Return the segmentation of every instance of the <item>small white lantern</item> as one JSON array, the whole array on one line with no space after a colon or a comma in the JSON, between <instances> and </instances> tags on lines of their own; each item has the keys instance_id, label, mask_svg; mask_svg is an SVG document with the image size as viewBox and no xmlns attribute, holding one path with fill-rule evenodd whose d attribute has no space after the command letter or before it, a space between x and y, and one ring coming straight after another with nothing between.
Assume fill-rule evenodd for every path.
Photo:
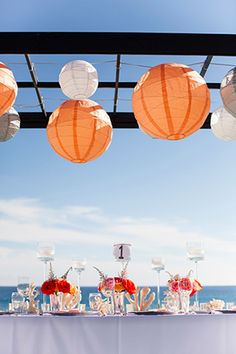
<instances>
[{"instance_id":1,"label":"small white lantern","mask_svg":"<svg viewBox=\"0 0 236 354\"><path fill-rule=\"evenodd\" d=\"M71 99L80 100L88 98L94 94L98 86L98 77L97 72L94 66L89 63L85 61L80 60L76 60L68 63L63 67L59 75L59 83L63 93Z\"/></svg>"},{"instance_id":2,"label":"small white lantern","mask_svg":"<svg viewBox=\"0 0 236 354\"><path fill-rule=\"evenodd\" d=\"M236 117L236 67L235 67L227 73L227 74L224 78L221 84L220 92L223 103L225 107L232 115Z\"/></svg>"},{"instance_id":3,"label":"small white lantern","mask_svg":"<svg viewBox=\"0 0 236 354\"><path fill-rule=\"evenodd\" d=\"M220 139L225 141L229 141L236 140L236 118L229 113L224 107L220 107L216 111L212 113L211 120L211 128L215 136Z\"/></svg>"},{"instance_id":4,"label":"small white lantern","mask_svg":"<svg viewBox=\"0 0 236 354\"><path fill-rule=\"evenodd\" d=\"M14 137L20 128L20 119L19 115L16 110L12 107L11 106L10 110L0 117L0 142L4 142Z\"/></svg>"}]
</instances>

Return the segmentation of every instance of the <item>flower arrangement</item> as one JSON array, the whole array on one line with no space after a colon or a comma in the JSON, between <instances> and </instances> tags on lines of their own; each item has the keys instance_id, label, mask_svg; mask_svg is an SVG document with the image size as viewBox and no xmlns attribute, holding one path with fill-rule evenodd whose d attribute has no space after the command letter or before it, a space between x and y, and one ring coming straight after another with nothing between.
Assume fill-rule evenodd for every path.
<instances>
[{"instance_id":1,"label":"flower arrangement","mask_svg":"<svg viewBox=\"0 0 236 354\"><path fill-rule=\"evenodd\" d=\"M135 285L133 281L127 278L127 271L128 261L122 271L117 277L109 277L106 275L96 267L94 267L98 272L100 276L100 279L98 287L98 291L102 292L102 294L108 298L111 298L112 305L114 314L124 314L125 311L124 306L124 294L127 293L131 295L135 294L137 290Z\"/></svg>"},{"instance_id":2,"label":"flower arrangement","mask_svg":"<svg viewBox=\"0 0 236 354\"><path fill-rule=\"evenodd\" d=\"M100 276L100 281L98 287L98 291L102 292L113 291L113 290L118 293L122 292L126 292L132 295L136 293L136 287L133 281L127 278L127 268L128 262L127 262L124 268L119 276L113 278L106 275L96 267L94 267L98 272Z\"/></svg>"},{"instance_id":3,"label":"flower arrangement","mask_svg":"<svg viewBox=\"0 0 236 354\"><path fill-rule=\"evenodd\" d=\"M56 296L59 292L66 293L70 293L71 291L71 285L67 280L67 276L69 272L71 269L71 267L68 269L66 273L59 278L56 277L52 269L52 266L50 262L50 268L48 280L47 280L42 284L41 289L42 293L49 296L50 295L56 294Z\"/></svg>"},{"instance_id":4,"label":"flower arrangement","mask_svg":"<svg viewBox=\"0 0 236 354\"><path fill-rule=\"evenodd\" d=\"M199 281L195 279L191 280L190 276L191 276L192 271L190 271L187 275L186 277L182 277L178 274L173 276L168 272L166 272L170 275L170 279L168 281L168 288L170 291L178 293L180 291L188 291L190 297L194 295L197 292L195 291L200 291L202 290L202 286L199 282Z\"/></svg>"},{"instance_id":5,"label":"flower arrangement","mask_svg":"<svg viewBox=\"0 0 236 354\"><path fill-rule=\"evenodd\" d=\"M177 311L185 312L189 312L189 298L195 294L197 290L198 291L202 290L202 286L197 279L193 279L192 281L191 277L192 271L190 271L186 276L182 277L178 274L174 275L174 276L167 272L170 275L170 279L168 281L168 289L165 293L164 301L166 305L166 308L170 311L179 312Z\"/></svg>"},{"instance_id":6,"label":"flower arrangement","mask_svg":"<svg viewBox=\"0 0 236 354\"><path fill-rule=\"evenodd\" d=\"M50 296L51 311L63 310L74 309L78 304L78 290L76 286L67 281L67 277L71 267L67 270L65 274L58 278L55 275L52 269L52 265L50 263L50 268L48 280L47 280L42 284L41 289L42 293L46 295Z\"/></svg>"}]
</instances>

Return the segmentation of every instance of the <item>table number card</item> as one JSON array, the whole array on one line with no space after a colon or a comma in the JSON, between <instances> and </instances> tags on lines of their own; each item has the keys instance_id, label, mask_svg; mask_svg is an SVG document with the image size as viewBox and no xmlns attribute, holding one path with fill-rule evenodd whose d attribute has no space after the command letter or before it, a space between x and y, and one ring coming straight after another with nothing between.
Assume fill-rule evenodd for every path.
<instances>
[{"instance_id":1,"label":"table number card","mask_svg":"<svg viewBox=\"0 0 236 354\"><path fill-rule=\"evenodd\" d=\"M130 250L131 244L121 243L117 244L114 244L113 247L113 254L116 260L116 261L121 262L125 262L130 260L131 258L130 254Z\"/></svg>"}]
</instances>

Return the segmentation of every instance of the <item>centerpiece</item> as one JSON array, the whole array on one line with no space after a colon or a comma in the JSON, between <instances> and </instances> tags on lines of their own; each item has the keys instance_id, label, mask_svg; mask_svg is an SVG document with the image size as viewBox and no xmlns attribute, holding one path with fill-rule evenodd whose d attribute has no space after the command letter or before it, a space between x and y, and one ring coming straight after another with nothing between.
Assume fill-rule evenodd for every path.
<instances>
[{"instance_id":1,"label":"centerpiece","mask_svg":"<svg viewBox=\"0 0 236 354\"><path fill-rule=\"evenodd\" d=\"M106 297L111 299L112 309L113 314L117 315L121 315L125 314L124 297L126 293L132 295L136 293L136 287L133 281L127 277L127 271L128 261L122 271L117 277L109 277L96 267L94 267L98 272L100 277L100 281L98 286L98 290Z\"/></svg>"},{"instance_id":2,"label":"centerpiece","mask_svg":"<svg viewBox=\"0 0 236 354\"><path fill-rule=\"evenodd\" d=\"M195 279L191 280L192 271L189 271L187 275L183 277L178 274L172 275L168 272L167 272L170 276L170 278L167 285L169 290L165 291L165 296L164 300L167 310L174 312L179 312L188 313L189 311L190 298L198 291L202 290L201 284Z\"/></svg>"},{"instance_id":3,"label":"centerpiece","mask_svg":"<svg viewBox=\"0 0 236 354\"><path fill-rule=\"evenodd\" d=\"M67 276L71 269L71 267L67 270L65 274L58 278L54 274L51 263L50 262L50 267L48 280L44 281L41 288L42 293L50 297L50 307L51 311L60 311L72 309L76 307L78 301L77 290L76 286L67 281Z\"/></svg>"}]
</instances>

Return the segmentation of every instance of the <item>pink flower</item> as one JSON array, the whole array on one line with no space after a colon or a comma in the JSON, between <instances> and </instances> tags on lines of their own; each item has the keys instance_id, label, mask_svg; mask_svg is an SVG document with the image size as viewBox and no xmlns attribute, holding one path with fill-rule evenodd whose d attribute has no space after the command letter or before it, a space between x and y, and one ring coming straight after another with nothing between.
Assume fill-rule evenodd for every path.
<instances>
[{"instance_id":1,"label":"pink flower","mask_svg":"<svg viewBox=\"0 0 236 354\"><path fill-rule=\"evenodd\" d=\"M187 278L181 278L179 282L179 286L180 290L189 291L193 290L192 289L192 284L190 279L186 277Z\"/></svg>"},{"instance_id":2,"label":"pink flower","mask_svg":"<svg viewBox=\"0 0 236 354\"><path fill-rule=\"evenodd\" d=\"M115 285L115 281L114 278L109 278L105 279L104 283L104 287L108 289L106 290L113 290Z\"/></svg>"}]
</instances>

